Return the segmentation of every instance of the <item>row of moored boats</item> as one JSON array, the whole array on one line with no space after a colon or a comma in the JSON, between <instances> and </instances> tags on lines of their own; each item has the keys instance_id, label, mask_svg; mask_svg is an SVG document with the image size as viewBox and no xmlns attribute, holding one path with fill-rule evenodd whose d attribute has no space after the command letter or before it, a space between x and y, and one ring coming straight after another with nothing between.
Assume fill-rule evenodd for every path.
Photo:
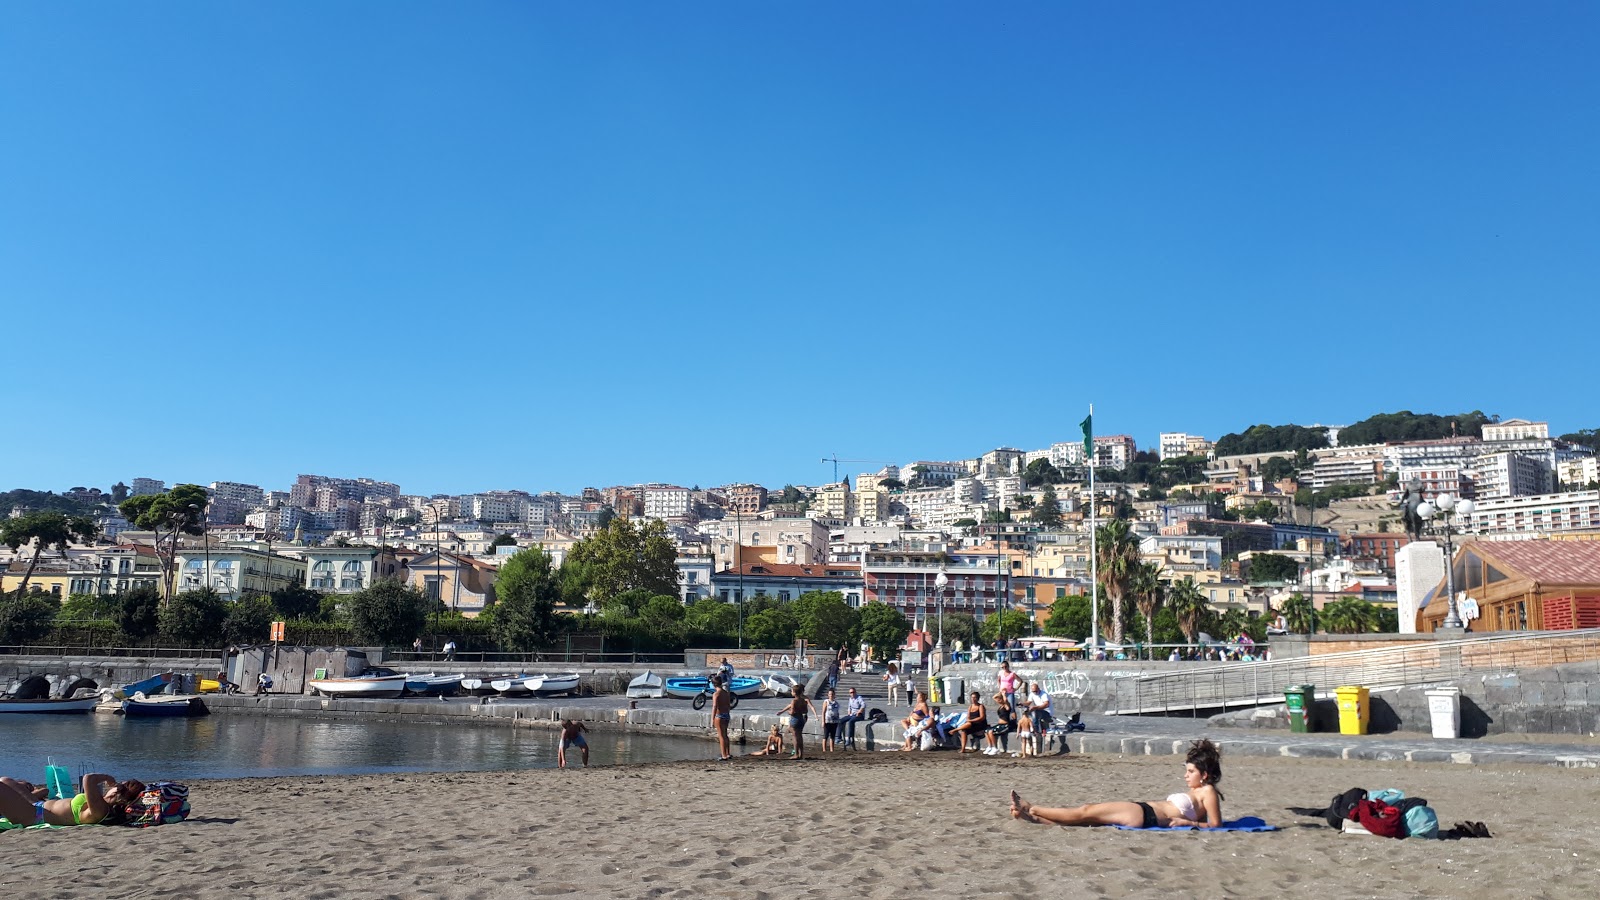
<instances>
[{"instance_id":1,"label":"row of moored boats","mask_svg":"<svg viewBox=\"0 0 1600 900\"><path fill-rule=\"evenodd\" d=\"M379 669L353 677L310 680L307 685L314 693L332 697L380 699L407 696L447 696L463 693L478 696L496 695L510 697L574 695L579 691L579 673L523 673L476 676L430 673L400 673Z\"/></svg>"},{"instance_id":2,"label":"row of moored boats","mask_svg":"<svg viewBox=\"0 0 1600 900\"><path fill-rule=\"evenodd\" d=\"M711 681L708 675L684 674L676 676L662 676L649 670L630 681L626 696L637 699L658 698L692 699L711 692ZM757 695L765 691L775 696L788 696L799 682L795 677L784 674L773 674L765 677L735 676L730 680L729 689L736 698Z\"/></svg>"}]
</instances>

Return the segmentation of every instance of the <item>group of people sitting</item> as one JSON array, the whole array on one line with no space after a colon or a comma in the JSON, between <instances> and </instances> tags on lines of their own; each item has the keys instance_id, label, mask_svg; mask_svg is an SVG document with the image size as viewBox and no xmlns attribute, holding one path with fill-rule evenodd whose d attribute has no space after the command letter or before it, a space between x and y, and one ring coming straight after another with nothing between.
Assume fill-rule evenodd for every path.
<instances>
[{"instance_id":1,"label":"group of people sitting","mask_svg":"<svg viewBox=\"0 0 1600 900\"><path fill-rule=\"evenodd\" d=\"M910 714L901 723L904 739L902 751L929 750L947 746L954 740L962 753L972 752L987 755L1009 754L1022 757L1043 755L1053 717L1053 699L1038 683L1030 683L1028 691L1019 700L1016 689L1020 683L1004 663L1001 676L1012 675L1009 679L1002 678L1001 689L993 695L993 720L980 692L970 692L965 710L946 714L938 707L930 707L926 693L918 692ZM1010 737L1013 733L1018 736L1018 749L1014 754L1010 749Z\"/></svg>"}]
</instances>

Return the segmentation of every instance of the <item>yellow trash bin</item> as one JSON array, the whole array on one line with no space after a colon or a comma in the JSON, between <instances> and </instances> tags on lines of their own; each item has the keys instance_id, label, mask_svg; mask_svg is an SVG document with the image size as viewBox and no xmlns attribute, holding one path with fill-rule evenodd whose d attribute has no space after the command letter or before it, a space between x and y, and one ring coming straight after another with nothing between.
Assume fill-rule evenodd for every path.
<instances>
[{"instance_id":1,"label":"yellow trash bin","mask_svg":"<svg viewBox=\"0 0 1600 900\"><path fill-rule=\"evenodd\" d=\"M1339 715L1340 734L1367 734L1369 719L1369 690L1362 686L1341 686L1335 690Z\"/></svg>"}]
</instances>

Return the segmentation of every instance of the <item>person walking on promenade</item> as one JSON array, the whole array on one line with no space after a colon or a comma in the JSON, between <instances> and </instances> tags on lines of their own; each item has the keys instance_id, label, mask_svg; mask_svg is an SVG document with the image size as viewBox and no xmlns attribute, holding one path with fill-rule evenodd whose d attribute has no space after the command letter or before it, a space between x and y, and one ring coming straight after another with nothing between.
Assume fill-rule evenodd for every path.
<instances>
[{"instance_id":1,"label":"person walking on promenade","mask_svg":"<svg viewBox=\"0 0 1600 900\"><path fill-rule=\"evenodd\" d=\"M890 661L883 679L887 689L887 702L892 705L897 701L898 694L901 688L901 680L898 666L896 662Z\"/></svg>"},{"instance_id":2,"label":"person walking on promenade","mask_svg":"<svg viewBox=\"0 0 1600 900\"><path fill-rule=\"evenodd\" d=\"M582 734L587 730L582 723L569 719L564 719L561 724L561 730L558 748L558 768L564 769L566 765L566 751L569 746L577 746L581 752L582 766L587 767L589 759L589 750L586 740Z\"/></svg>"},{"instance_id":3,"label":"person walking on promenade","mask_svg":"<svg viewBox=\"0 0 1600 900\"><path fill-rule=\"evenodd\" d=\"M443 645L442 650L447 661L453 661L455 657L457 646L452 638Z\"/></svg>"},{"instance_id":4,"label":"person walking on promenade","mask_svg":"<svg viewBox=\"0 0 1600 900\"><path fill-rule=\"evenodd\" d=\"M795 748L790 757L798 760L804 758L803 731L812 708L812 704L804 695L804 686L797 684L792 687L791 701L782 712L787 718L794 740Z\"/></svg>"},{"instance_id":5,"label":"person walking on promenade","mask_svg":"<svg viewBox=\"0 0 1600 900\"><path fill-rule=\"evenodd\" d=\"M859 696L855 688L849 688L845 711L845 716L840 720L844 730L844 745L851 749L856 749L856 724L866 718L866 707L864 698Z\"/></svg>"},{"instance_id":6,"label":"person walking on promenade","mask_svg":"<svg viewBox=\"0 0 1600 900\"><path fill-rule=\"evenodd\" d=\"M729 726L731 718L732 696L728 684L719 674L712 678L715 689L712 697L711 712L714 730L717 736L721 761L731 760L731 748L729 734Z\"/></svg>"}]
</instances>

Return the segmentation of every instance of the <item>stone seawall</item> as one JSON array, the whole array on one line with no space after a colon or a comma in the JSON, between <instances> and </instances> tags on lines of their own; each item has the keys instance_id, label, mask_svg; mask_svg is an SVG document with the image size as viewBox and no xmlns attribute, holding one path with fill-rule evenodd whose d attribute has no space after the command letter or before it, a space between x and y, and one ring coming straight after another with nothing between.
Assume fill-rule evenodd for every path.
<instances>
[{"instance_id":1,"label":"stone seawall","mask_svg":"<svg viewBox=\"0 0 1600 900\"><path fill-rule=\"evenodd\" d=\"M94 680L100 688L118 688L167 672L190 674L205 678L215 678L222 667L221 657L178 658L106 656L88 654L79 656L0 656L0 691L30 675L43 675L58 683L70 682L78 677Z\"/></svg>"}]
</instances>

